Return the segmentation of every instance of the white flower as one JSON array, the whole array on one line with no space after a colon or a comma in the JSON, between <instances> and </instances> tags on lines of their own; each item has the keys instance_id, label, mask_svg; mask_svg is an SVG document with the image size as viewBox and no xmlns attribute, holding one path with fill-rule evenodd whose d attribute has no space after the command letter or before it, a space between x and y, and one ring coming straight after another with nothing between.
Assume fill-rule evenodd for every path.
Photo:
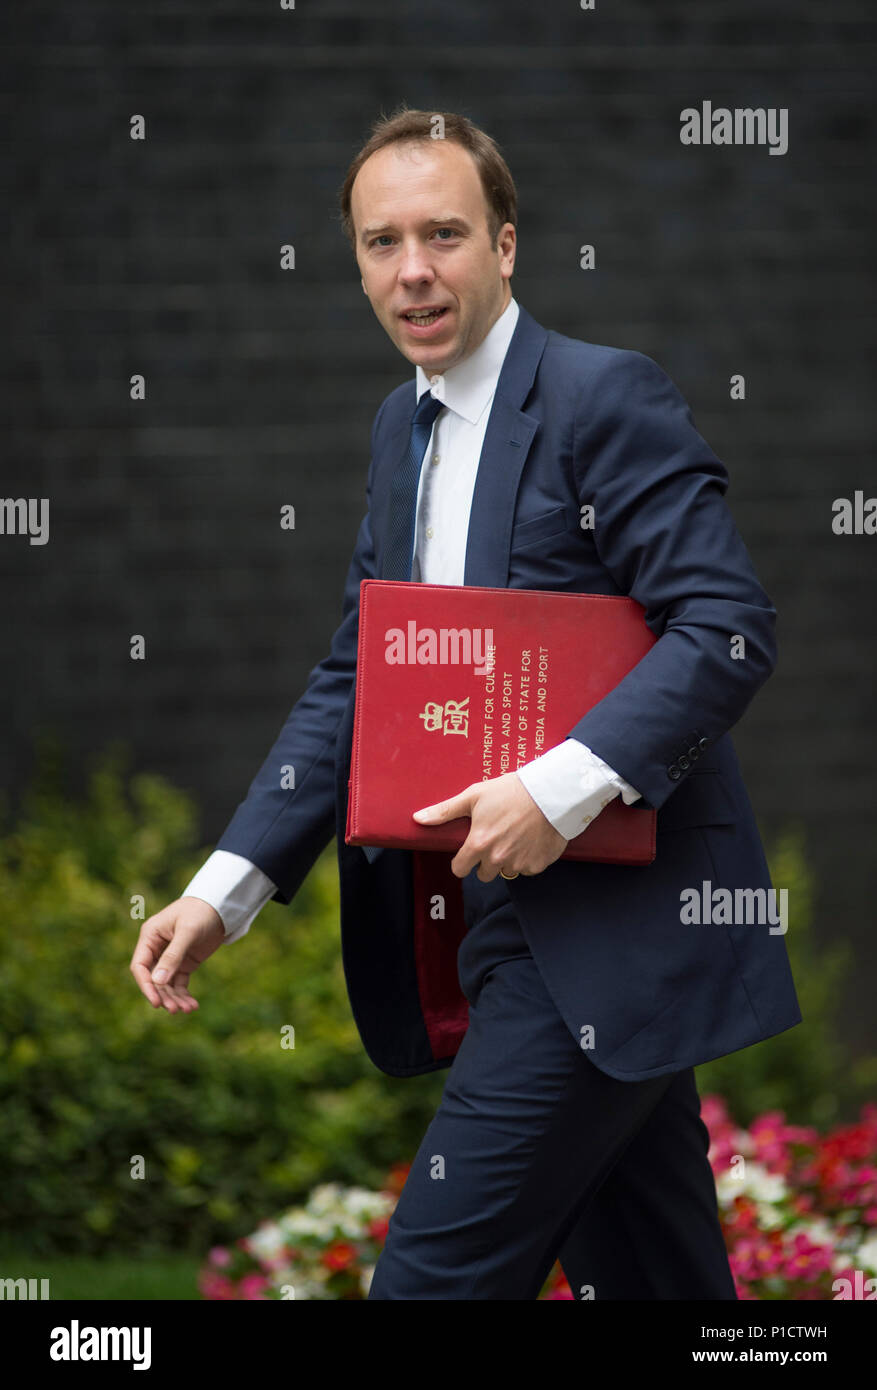
<instances>
[{"instance_id":1,"label":"white flower","mask_svg":"<svg viewBox=\"0 0 877 1390\"><path fill-rule=\"evenodd\" d=\"M791 1237L802 1232L814 1245L824 1245L832 1247L836 1246L838 1242L837 1233L823 1217L818 1217L797 1223L789 1229Z\"/></svg>"},{"instance_id":2,"label":"white flower","mask_svg":"<svg viewBox=\"0 0 877 1390\"><path fill-rule=\"evenodd\" d=\"M742 1177L736 1175L741 1169L728 1170L720 1175L716 1181L716 1188L719 1201L723 1206L729 1206L739 1195L744 1195L759 1203L771 1203L781 1201L787 1194L787 1187L781 1175L770 1173L762 1164L748 1159L742 1167Z\"/></svg>"},{"instance_id":3,"label":"white flower","mask_svg":"<svg viewBox=\"0 0 877 1390\"><path fill-rule=\"evenodd\" d=\"M337 1183L323 1183L313 1189L305 1205L290 1208L276 1220L262 1222L248 1239L253 1255L267 1261L276 1261L291 1247L297 1247L302 1241L301 1258L272 1270L271 1284L281 1292L283 1285L293 1285L296 1299L314 1300L331 1298L326 1286L332 1272L317 1261L318 1251L308 1251L307 1237L321 1244L340 1236L349 1240L363 1239L369 1222L391 1214L396 1202L392 1195L359 1187L343 1187ZM368 1294L374 1267L370 1267L361 1272L361 1284L364 1296Z\"/></svg>"},{"instance_id":4,"label":"white flower","mask_svg":"<svg viewBox=\"0 0 877 1390\"><path fill-rule=\"evenodd\" d=\"M371 1193L361 1189L350 1189L344 1200L342 1213L338 1218L338 1230L347 1239L361 1239L365 1237L368 1225L371 1221L387 1216L391 1213L395 1204L393 1199L384 1194Z\"/></svg>"},{"instance_id":5,"label":"white flower","mask_svg":"<svg viewBox=\"0 0 877 1390\"><path fill-rule=\"evenodd\" d=\"M360 1279L360 1287L364 1298L367 1298L370 1288L372 1280L374 1274L375 1266L364 1266L361 1272Z\"/></svg>"},{"instance_id":6,"label":"white flower","mask_svg":"<svg viewBox=\"0 0 877 1390\"><path fill-rule=\"evenodd\" d=\"M855 1260L849 1260L854 1266L865 1269L877 1275L877 1232L874 1232L859 1246L855 1256Z\"/></svg>"},{"instance_id":7,"label":"white flower","mask_svg":"<svg viewBox=\"0 0 877 1390\"><path fill-rule=\"evenodd\" d=\"M282 1251L285 1244L284 1233L279 1224L271 1222L261 1226L247 1238L249 1248L253 1254L264 1259L275 1259Z\"/></svg>"},{"instance_id":8,"label":"white flower","mask_svg":"<svg viewBox=\"0 0 877 1390\"><path fill-rule=\"evenodd\" d=\"M757 1221L760 1229L770 1229L782 1225L783 1219L782 1213L774 1206L769 1203L760 1201L755 1203Z\"/></svg>"},{"instance_id":9,"label":"white flower","mask_svg":"<svg viewBox=\"0 0 877 1390\"><path fill-rule=\"evenodd\" d=\"M314 1215L304 1209L295 1209L282 1218L282 1226L285 1236L294 1241L296 1237L307 1236L323 1237L331 1233L334 1224L332 1220L325 1217Z\"/></svg>"},{"instance_id":10,"label":"white flower","mask_svg":"<svg viewBox=\"0 0 877 1390\"><path fill-rule=\"evenodd\" d=\"M318 1186L311 1192L307 1205L307 1209L314 1214L326 1214L337 1211L340 1203L341 1191L340 1185L336 1183L327 1183Z\"/></svg>"},{"instance_id":11,"label":"white flower","mask_svg":"<svg viewBox=\"0 0 877 1390\"><path fill-rule=\"evenodd\" d=\"M344 1195L343 1204L347 1212L351 1215L357 1215L367 1221L385 1214L393 1205L392 1200L385 1194L377 1193L361 1188L348 1188Z\"/></svg>"},{"instance_id":12,"label":"white flower","mask_svg":"<svg viewBox=\"0 0 877 1390\"><path fill-rule=\"evenodd\" d=\"M363 1238L365 1234L365 1224L359 1217L341 1218L337 1223L337 1229L340 1236L348 1240L358 1240Z\"/></svg>"}]
</instances>

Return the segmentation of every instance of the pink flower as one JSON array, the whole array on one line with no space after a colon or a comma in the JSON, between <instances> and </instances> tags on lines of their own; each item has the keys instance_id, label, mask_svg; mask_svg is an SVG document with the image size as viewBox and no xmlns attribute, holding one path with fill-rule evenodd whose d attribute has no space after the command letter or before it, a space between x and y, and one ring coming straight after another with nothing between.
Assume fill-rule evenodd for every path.
<instances>
[{"instance_id":1,"label":"pink flower","mask_svg":"<svg viewBox=\"0 0 877 1390\"><path fill-rule=\"evenodd\" d=\"M264 1276L254 1272L246 1275L239 1281L240 1297L246 1300L257 1300L266 1298L263 1291L268 1285L268 1280Z\"/></svg>"},{"instance_id":2,"label":"pink flower","mask_svg":"<svg viewBox=\"0 0 877 1390\"><path fill-rule=\"evenodd\" d=\"M233 1300L237 1297L234 1285L230 1280L218 1275L205 1273L200 1278L198 1284L200 1291L206 1299L221 1301Z\"/></svg>"}]
</instances>

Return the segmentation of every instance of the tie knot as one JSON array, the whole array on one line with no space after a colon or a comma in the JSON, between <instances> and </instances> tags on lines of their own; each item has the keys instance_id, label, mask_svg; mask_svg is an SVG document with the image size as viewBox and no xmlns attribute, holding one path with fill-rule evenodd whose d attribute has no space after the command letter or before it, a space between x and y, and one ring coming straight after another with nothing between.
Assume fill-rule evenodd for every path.
<instances>
[{"instance_id":1,"label":"tie knot","mask_svg":"<svg viewBox=\"0 0 877 1390\"><path fill-rule=\"evenodd\" d=\"M431 424L442 407L444 403L435 397L428 390L421 398L417 405L411 425Z\"/></svg>"}]
</instances>

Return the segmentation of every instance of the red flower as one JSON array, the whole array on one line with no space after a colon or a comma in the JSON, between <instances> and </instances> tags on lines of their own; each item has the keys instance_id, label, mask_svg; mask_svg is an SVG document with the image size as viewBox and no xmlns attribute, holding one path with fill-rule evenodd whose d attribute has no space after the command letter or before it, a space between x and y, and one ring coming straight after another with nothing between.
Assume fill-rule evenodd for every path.
<instances>
[{"instance_id":1,"label":"red flower","mask_svg":"<svg viewBox=\"0 0 877 1390\"><path fill-rule=\"evenodd\" d=\"M346 1242L336 1240L321 1256L321 1262L331 1270L337 1272L348 1268L356 1262L357 1252L354 1246Z\"/></svg>"},{"instance_id":2,"label":"red flower","mask_svg":"<svg viewBox=\"0 0 877 1390\"><path fill-rule=\"evenodd\" d=\"M390 1170L384 1190L388 1191L391 1195L396 1195L400 1194L404 1186L410 1167L410 1163L395 1164Z\"/></svg>"},{"instance_id":3,"label":"red flower","mask_svg":"<svg viewBox=\"0 0 877 1390\"><path fill-rule=\"evenodd\" d=\"M370 1237L378 1242L382 1245L385 1241L389 1226L389 1219L386 1217L380 1217L374 1219L368 1223L367 1230Z\"/></svg>"}]
</instances>

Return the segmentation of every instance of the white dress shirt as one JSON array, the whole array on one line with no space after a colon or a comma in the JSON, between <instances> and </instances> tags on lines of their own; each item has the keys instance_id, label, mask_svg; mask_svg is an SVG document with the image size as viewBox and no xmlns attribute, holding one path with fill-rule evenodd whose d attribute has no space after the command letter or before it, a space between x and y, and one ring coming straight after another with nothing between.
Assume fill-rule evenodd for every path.
<instances>
[{"instance_id":1,"label":"white dress shirt","mask_svg":"<svg viewBox=\"0 0 877 1390\"><path fill-rule=\"evenodd\" d=\"M416 366L417 400L428 389L445 405L435 420L421 471L415 515L415 539L412 579L428 583L462 585L472 497L489 414L502 364L518 319L518 305L513 297L479 346L467 358L433 379ZM641 795L582 743L570 737L517 770L517 775L548 821L568 840L580 833L619 793L628 805ZM197 896L214 907L224 922L226 943L243 936L260 910L276 891L276 885L249 860L227 851L215 851L191 880L182 896Z\"/></svg>"}]
</instances>

